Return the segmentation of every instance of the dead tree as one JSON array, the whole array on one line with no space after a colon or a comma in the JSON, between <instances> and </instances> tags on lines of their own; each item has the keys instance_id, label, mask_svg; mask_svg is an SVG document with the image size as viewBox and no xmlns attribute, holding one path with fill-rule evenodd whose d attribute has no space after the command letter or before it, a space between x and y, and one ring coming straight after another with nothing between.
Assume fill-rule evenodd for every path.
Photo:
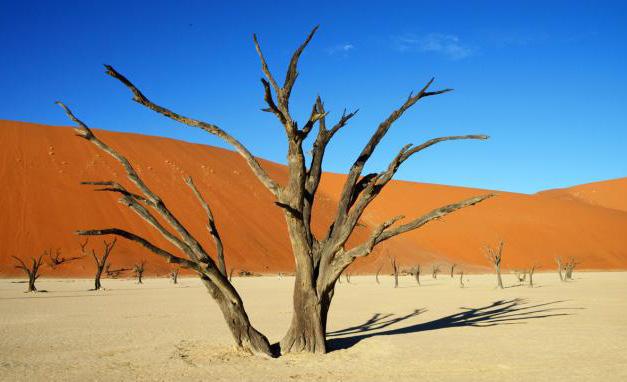
<instances>
[{"instance_id":1,"label":"dead tree","mask_svg":"<svg viewBox=\"0 0 627 382\"><path fill-rule=\"evenodd\" d=\"M96 265L96 273L94 279L94 286L93 290L98 290L102 289L101 280L101 276L106 267L107 275L110 275L109 265L107 262L115 245L117 241L117 238L112 238L114 239L110 242L103 240L103 253L101 257L98 256L94 248L91 249L91 254L94 261ZM88 243L88 239L84 243L80 243L81 249L81 253L85 256L87 251L86 247Z\"/></svg>"},{"instance_id":2,"label":"dead tree","mask_svg":"<svg viewBox=\"0 0 627 382\"><path fill-rule=\"evenodd\" d=\"M539 267L535 264L534 264L528 269L527 273L529 276L529 287L533 288L533 277L535 270Z\"/></svg>"},{"instance_id":3,"label":"dead tree","mask_svg":"<svg viewBox=\"0 0 627 382\"><path fill-rule=\"evenodd\" d=\"M498 288L504 289L501 276L501 264L502 254L504 243L502 240L499 243L497 248L491 248L489 245L484 248L486 255L487 259L493 264L497 277Z\"/></svg>"},{"instance_id":4,"label":"dead tree","mask_svg":"<svg viewBox=\"0 0 627 382\"><path fill-rule=\"evenodd\" d=\"M416 265L414 268L414 273L415 279L418 285L420 286L420 279L421 267L420 265Z\"/></svg>"},{"instance_id":5,"label":"dead tree","mask_svg":"<svg viewBox=\"0 0 627 382\"><path fill-rule=\"evenodd\" d=\"M176 266L178 267L175 267L171 270L169 275L171 280L173 283L174 284L178 284L178 276L180 271L180 267Z\"/></svg>"},{"instance_id":6,"label":"dead tree","mask_svg":"<svg viewBox=\"0 0 627 382\"><path fill-rule=\"evenodd\" d=\"M513 272L515 276L519 282L521 284L525 282L527 274L527 271L525 270L514 270Z\"/></svg>"},{"instance_id":7,"label":"dead tree","mask_svg":"<svg viewBox=\"0 0 627 382\"><path fill-rule=\"evenodd\" d=\"M462 208L474 205L492 196L492 194L476 196L435 209L422 216L399 224L403 216L396 216L374 227L368 239L348 249L346 243L366 209L392 179L401 165L414 155L440 142L456 140L486 140L486 135L447 136L431 139L417 146L407 145L401 148L386 168L379 172L363 174L364 167L379 144L395 122L408 110L422 99L448 92L452 89L431 91L432 79L416 93L412 93L374 131L352 165L345 179L332 223L322 236L313 235L311 221L315 198L321 178L323 158L330 140L355 116L356 112L343 113L337 123L327 125L329 114L319 96L312 104L311 112L301 126L293 117L289 105L293 87L297 78L297 65L301 54L316 32L316 26L294 53L288 65L284 83L280 85L272 74L255 36L253 41L261 62L261 68L266 78L261 79L266 106L263 110L275 116L284 129L287 143L287 181L281 184L271 177L247 148L239 141L219 126L183 115L153 102L126 77L110 66L106 65L106 73L130 90L135 102L177 122L203 130L220 138L231 146L242 156L261 183L275 197L275 203L284 214L296 267L293 297L293 313L290 326L280 343L281 353L303 351L321 353L326 352L326 336L327 316L334 293L335 284L342 273L355 259L369 255L377 245L396 236L419 228L430 222ZM251 326L240 296L228 279L224 266L224 258L218 254L216 262L159 197L143 181L127 159L102 141L62 103L67 115L79 126L75 129L79 136L89 141L121 163L136 191L132 191L113 181L86 182L103 190L120 194L122 203L137 213L175 246L182 256L176 255L156 246L140 236L118 228L93 229L78 231L82 235L116 234L139 243L160 256L191 269L199 275L220 307L238 346L256 352L271 354L269 343L265 337ZM303 145L317 125L317 129L311 150L304 149ZM189 179L188 183L204 206L204 202ZM305 152L311 152L311 160L306 164Z\"/></svg>"},{"instance_id":8,"label":"dead tree","mask_svg":"<svg viewBox=\"0 0 627 382\"><path fill-rule=\"evenodd\" d=\"M562 271L563 271L563 265L560 257L556 257L555 259L557 263L558 267L558 276L559 274L560 281L565 281Z\"/></svg>"},{"instance_id":9,"label":"dead tree","mask_svg":"<svg viewBox=\"0 0 627 382\"><path fill-rule=\"evenodd\" d=\"M351 283L350 278L350 273L345 273L345 277L348 284L350 284Z\"/></svg>"},{"instance_id":10,"label":"dead tree","mask_svg":"<svg viewBox=\"0 0 627 382\"><path fill-rule=\"evenodd\" d=\"M460 276L460 288L464 288L465 284L464 286L463 278L464 272L462 271L461 270L459 274Z\"/></svg>"},{"instance_id":11,"label":"dead tree","mask_svg":"<svg viewBox=\"0 0 627 382\"><path fill-rule=\"evenodd\" d=\"M454 270L457 264L452 264L450 270L450 277L453 278L454 276Z\"/></svg>"},{"instance_id":12,"label":"dead tree","mask_svg":"<svg viewBox=\"0 0 627 382\"><path fill-rule=\"evenodd\" d=\"M435 263L432 267L432 277L433 279L437 279L437 275L440 271L440 266L436 264Z\"/></svg>"},{"instance_id":13,"label":"dead tree","mask_svg":"<svg viewBox=\"0 0 627 382\"><path fill-rule=\"evenodd\" d=\"M144 260L143 260L139 263L134 265L133 267L133 271L137 279L137 283L139 284L143 284L142 279L145 268L146 261Z\"/></svg>"},{"instance_id":14,"label":"dead tree","mask_svg":"<svg viewBox=\"0 0 627 382\"><path fill-rule=\"evenodd\" d=\"M572 275L575 268L578 263L575 261L574 257L570 257L569 259L564 266L564 280L573 280L573 279Z\"/></svg>"},{"instance_id":15,"label":"dead tree","mask_svg":"<svg viewBox=\"0 0 627 382\"><path fill-rule=\"evenodd\" d=\"M108 278L117 279L123 273L132 270L132 268L124 268L112 269L110 263L107 263L104 269L105 274Z\"/></svg>"},{"instance_id":16,"label":"dead tree","mask_svg":"<svg viewBox=\"0 0 627 382\"><path fill-rule=\"evenodd\" d=\"M398 283L399 269L395 257L391 257L393 258L390 258L391 265L394 279L394 288L398 288Z\"/></svg>"},{"instance_id":17,"label":"dead tree","mask_svg":"<svg viewBox=\"0 0 627 382\"><path fill-rule=\"evenodd\" d=\"M52 269L56 269L59 266L65 263L79 259L80 259L84 256L79 256L66 258L61 256L61 249L56 249L53 255L53 249L48 250L44 251L44 255L48 257L47 265Z\"/></svg>"},{"instance_id":18,"label":"dead tree","mask_svg":"<svg viewBox=\"0 0 627 382\"><path fill-rule=\"evenodd\" d=\"M29 266L22 260L16 256L12 256L18 263L14 268L20 269L24 271L28 277L28 288L26 293L38 291L35 285L36 280L40 277L40 268L43 262L44 254L43 254L36 258L34 257L31 258L31 265Z\"/></svg>"},{"instance_id":19,"label":"dead tree","mask_svg":"<svg viewBox=\"0 0 627 382\"><path fill-rule=\"evenodd\" d=\"M379 279L379 275L383 267L383 265L380 265L376 272L375 279L377 284L380 284Z\"/></svg>"}]
</instances>

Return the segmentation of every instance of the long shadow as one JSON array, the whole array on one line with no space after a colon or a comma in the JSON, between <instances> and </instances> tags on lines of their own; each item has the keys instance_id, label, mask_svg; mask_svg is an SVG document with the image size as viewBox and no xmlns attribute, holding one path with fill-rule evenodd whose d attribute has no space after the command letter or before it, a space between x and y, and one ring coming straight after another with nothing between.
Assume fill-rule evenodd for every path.
<instances>
[{"instance_id":1,"label":"long shadow","mask_svg":"<svg viewBox=\"0 0 627 382\"><path fill-rule=\"evenodd\" d=\"M458 327L486 327L511 324L520 324L527 320L561 316L570 315L570 313L556 312L571 309L584 309L582 308L556 308L551 306L565 301L556 301L532 305L527 304L525 299L518 299L496 301L489 305L478 308L470 308L462 307L462 312L443 317L432 321L394 329L379 331L389 326L406 320L416 316L426 311L425 309L419 309L409 314L402 316L396 316L389 314L376 313L372 317L362 324L327 333L327 349L331 351L349 348L364 339L377 336L387 336Z\"/></svg>"}]
</instances>

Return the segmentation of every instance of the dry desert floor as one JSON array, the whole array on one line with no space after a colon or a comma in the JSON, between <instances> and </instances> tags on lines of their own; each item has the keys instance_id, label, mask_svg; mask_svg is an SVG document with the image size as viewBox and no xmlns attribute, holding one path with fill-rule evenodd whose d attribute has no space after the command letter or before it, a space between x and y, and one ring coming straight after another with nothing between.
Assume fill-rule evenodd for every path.
<instances>
[{"instance_id":1,"label":"dry desert floor","mask_svg":"<svg viewBox=\"0 0 627 382\"><path fill-rule=\"evenodd\" d=\"M399 289L392 288L392 277L384 276L378 286L373 276L352 276L350 285L344 281L338 285L330 316L330 353L326 355L295 354L272 360L236 352L219 311L197 279L183 278L177 286L164 279L146 279L142 286L131 280L103 280L106 291L89 291L91 279L41 279L37 285L47 293L24 294L26 284L7 279L0 280L0 380L13 381L64 380L201 380L222 381L313 380L346 381L419 380L469 381L480 380L519 381L627 381L627 272L578 272L573 282L561 283L555 273L540 273L533 278L537 287L518 286L513 275L504 275L505 290L494 289L494 275L470 275L465 278L466 288L460 289L458 279L441 274L436 281L426 274L419 288L411 276L402 277ZM236 278L234 282L242 294L253 323L273 341L278 341L290 322L290 303L293 278L268 277Z\"/></svg>"}]
</instances>

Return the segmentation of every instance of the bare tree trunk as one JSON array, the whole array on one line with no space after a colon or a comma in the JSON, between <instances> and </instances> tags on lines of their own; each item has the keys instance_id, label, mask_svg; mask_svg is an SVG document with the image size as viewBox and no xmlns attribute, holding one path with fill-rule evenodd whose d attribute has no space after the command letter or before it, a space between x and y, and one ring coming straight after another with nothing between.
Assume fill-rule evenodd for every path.
<instances>
[{"instance_id":1,"label":"bare tree trunk","mask_svg":"<svg viewBox=\"0 0 627 382\"><path fill-rule=\"evenodd\" d=\"M537 267L538 266L534 265L529 269L528 273L529 277L529 287L533 288L533 277L535 270Z\"/></svg>"},{"instance_id":2,"label":"bare tree trunk","mask_svg":"<svg viewBox=\"0 0 627 382\"><path fill-rule=\"evenodd\" d=\"M421 285L420 283L420 279L421 267L422 266L418 265L415 268L415 277L416 281L419 286Z\"/></svg>"},{"instance_id":3,"label":"bare tree trunk","mask_svg":"<svg viewBox=\"0 0 627 382\"><path fill-rule=\"evenodd\" d=\"M236 293L230 298L227 296L204 276L201 279L207 289L218 305L237 346L244 349L260 354L264 354L270 356L274 355L270 345L266 337L255 329L250 322L247 314L243 307L243 303Z\"/></svg>"},{"instance_id":4,"label":"bare tree trunk","mask_svg":"<svg viewBox=\"0 0 627 382\"><path fill-rule=\"evenodd\" d=\"M393 272L394 280L394 288L398 288L398 276L399 270L396 261L395 257L391 258L391 263Z\"/></svg>"},{"instance_id":5,"label":"bare tree trunk","mask_svg":"<svg viewBox=\"0 0 627 382\"><path fill-rule=\"evenodd\" d=\"M463 288L464 288L463 277L464 273L462 270L460 273L460 287Z\"/></svg>"},{"instance_id":6,"label":"bare tree trunk","mask_svg":"<svg viewBox=\"0 0 627 382\"><path fill-rule=\"evenodd\" d=\"M34 274L32 273L30 274L29 275L29 279L27 292L36 292L38 291L35 285L36 278Z\"/></svg>"},{"instance_id":7,"label":"bare tree trunk","mask_svg":"<svg viewBox=\"0 0 627 382\"><path fill-rule=\"evenodd\" d=\"M294 308L290 327L280 343L281 353L296 352L326 353L326 326L327 316L331 301L333 295L323 294L322 298L318 298L316 291L312 288L303 279L302 272L298 272L297 268L293 299L293 304Z\"/></svg>"},{"instance_id":8,"label":"bare tree trunk","mask_svg":"<svg viewBox=\"0 0 627 382\"><path fill-rule=\"evenodd\" d=\"M498 288L503 289L503 284L501 276L501 271L500 267L502 259L503 249L505 243L501 240L496 248L492 248L489 246L485 246L484 250L488 259L493 265L495 269L497 277L497 284Z\"/></svg>"},{"instance_id":9,"label":"bare tree trunk","mask_svg":"<svg viewBox=\"0 0 627 382\"><path fill-rule=\"evenodd\" d=\"M101 281L101 277L104 267L105 266L98 266L94 281L94 290L99 290L102 288Z\"/></svg>"},{"instance_id":10,"label":"bare tree trunk","mask_svg":"<svg viewBox=\"0 0 627 382\"><path fill-rule=\"evenodd\" d=\"M565 281L562 271L563 267L560 257L557 257L556 260L558 267L558 273L560 280L561 281Z\"/></svg>"},{"instance_id":11,"label":"bare tree trunk","mask_svg":"<svg viewBox=\"0 0 627 382\"><path fill-rule=\"evenodd\" d=\"M376 283L379 284L380 284L379 279L379 275L381 270L383 266L381 265L377 270L375 277Z\"/></svg>"},{"instance_id":12,"label":"bare tree trunk","mask_svg":"<svg viewBox=\"0 0 627 382\"><path fill-rule=\"evenodd\" d=\"M453 278L454 276L454 270L456 266L456 264L452 264L450 270L450 277Z\"/></svg>"}]
</instances>

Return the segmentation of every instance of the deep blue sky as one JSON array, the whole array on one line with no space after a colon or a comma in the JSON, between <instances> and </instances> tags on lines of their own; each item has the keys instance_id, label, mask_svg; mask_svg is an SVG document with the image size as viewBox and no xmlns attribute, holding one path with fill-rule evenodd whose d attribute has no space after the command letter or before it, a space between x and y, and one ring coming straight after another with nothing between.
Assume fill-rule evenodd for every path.
<instances>
[{"instance_id":1,"label":"deep blue sky","mask_svg":"<svg viewBox=\"0 0 627 382\"><path fill-rule=\"evenodd\" d=\"M434 75L437 87L454 87L456 92L422 101L396 124L374 155L369 170L382 169L404 143L419 143L434 136L485 132L492 137L489 142L457 141L436 146L407 162L396 178L522 192L532 192L627 175L627 2L575 1L399 2L392 5L342 2L245 2L173 1L169 2L67 1L0 1L0 118L68 126L69 122L52 101L60 98L91 126L118 131L135 132L223 146L217 138L169 121L131 102L129 94L119 83L103 74L102 64L110 64L133 80L149 98L182 113L216 123L240 139L258 156L284 163L284 133L271 114L258 111L263 106L260 66L250 38L256 31L273 72L281 82L291 53L316 23L322 27L301 60L299 79L291 101L295 116L304 120L317 93L323 97L331 118L337 118L344 107L361 111L329 147L325 164L328 171L345 172L380 120Z\"/></svg>"}]
</instances>

